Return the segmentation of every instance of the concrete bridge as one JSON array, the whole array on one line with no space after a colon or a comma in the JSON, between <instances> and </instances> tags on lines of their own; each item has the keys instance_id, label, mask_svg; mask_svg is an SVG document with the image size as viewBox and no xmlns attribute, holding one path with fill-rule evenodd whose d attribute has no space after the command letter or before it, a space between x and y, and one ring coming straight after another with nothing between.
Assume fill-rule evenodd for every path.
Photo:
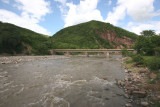
<instances>
[{"instance_id":1,"label":"concrete bridge","mask_svg":"<svg viewBox=\"0 0 160 107\"><path fill-rule=\"evenodd\" d=\"M55 52L62 52L66 53L67 56L69 56L71 52L81 52L85 53L86 56L89 56L88 52L92 52L103 53L107 56L109 56L110 53L121 53L122 51L122 49L54 49L50 50L51 54L54 55L57 53ZM127 51L132 52L136 51L133 49L127 49Z\"/></svg>"}]
</instances>

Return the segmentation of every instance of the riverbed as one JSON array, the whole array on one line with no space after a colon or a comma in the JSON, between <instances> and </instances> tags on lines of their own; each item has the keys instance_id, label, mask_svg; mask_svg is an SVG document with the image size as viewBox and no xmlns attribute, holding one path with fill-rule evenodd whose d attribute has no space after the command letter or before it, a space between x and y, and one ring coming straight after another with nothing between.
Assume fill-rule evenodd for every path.
<instances>
[{"instance_id":1,"label":"riverbed","mask_svg":"<svg viewBox=\"0 0 160 107\"><path fill-rule=\"evenodd\" d=\"M5 63L7 64L1 63L0 66L0 107L124 107L128 100L124 98L123 94L124 94L123 90L117 87L116 80L123 80L126 75L120 59L121 59L121 55L113 55L108 58L104 56L93 56L89 57L79 56L72 56L64 58L57 58L53 59L51 58L47 58L43 60L39 60L21 61L17 63Z\"/></svg>"}]
</instances>

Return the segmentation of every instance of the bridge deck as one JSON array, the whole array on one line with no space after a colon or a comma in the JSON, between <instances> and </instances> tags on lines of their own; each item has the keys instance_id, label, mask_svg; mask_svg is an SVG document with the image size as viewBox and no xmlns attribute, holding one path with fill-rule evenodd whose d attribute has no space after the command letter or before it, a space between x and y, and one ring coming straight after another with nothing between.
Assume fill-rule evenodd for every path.
<instances>
[{"instance_id":1,"label":"bridge deck","mask_svg":"<svg viewBox=\"0 0 160 107\"><path fill-rule=\"evenodd\" d=\"M121 49L54 49L51 51L60 52L120 52L123 50ZM131 51L130 52L135 50L133 49L127 49L127 51Z\"/></svg>"}]
</instances>

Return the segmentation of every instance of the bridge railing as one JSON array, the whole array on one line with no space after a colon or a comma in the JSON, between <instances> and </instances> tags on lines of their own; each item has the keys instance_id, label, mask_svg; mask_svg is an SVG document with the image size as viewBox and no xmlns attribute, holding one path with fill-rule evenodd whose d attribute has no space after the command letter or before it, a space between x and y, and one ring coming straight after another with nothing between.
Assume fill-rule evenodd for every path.
<instances>
[{"instance_id":1,"label":"bridge railing","mask_svg":"<svg viewBox=\"0 0 160 107\"><path fill-rule=\"evenodd\" d=\"M118 52L116 51L120 52L123 50L121 49L54 49L51 51L60 52ZM134 51L134 49L127 49L127 51Z\"/></svg>"}]
</instances>

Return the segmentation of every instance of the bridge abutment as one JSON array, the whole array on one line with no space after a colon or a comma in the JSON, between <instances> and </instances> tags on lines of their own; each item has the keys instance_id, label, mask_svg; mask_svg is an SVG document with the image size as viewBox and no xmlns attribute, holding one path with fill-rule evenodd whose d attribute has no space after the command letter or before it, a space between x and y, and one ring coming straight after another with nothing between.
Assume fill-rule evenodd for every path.
<instances>
[{"instance_id":1,"label":"bridge abutment","mask_svg":"<svg viewBox=\"0 0 160 107\"><path fill-rule=\"evenodd\" d=\"M50 54L52 55L56 55L56 51L52 50L50 50Z\"/></svg>"},{"instance_id":2,"label":"bridge abutment","mask_svg":"<svg viewBox=\"0 0 160 107\"><path fill-rule=\"evenodd\" d=\"M88 57L89 57L89 56L88 52L85 52L85 56Z\"/></svg>"},{"instance_id":3,"label":"bridge abutment","mask_svg":"<svg viewBox=\"0 0 160 107\"><path fill-rule=\"evenodd\" d=\"M66 56L70 56L70 52L67 51L65 54Z\"/></svg>"},{"instance_id":4,"label":"bridge abutment","mask_svg":"<svg viewBox=\"0 0 160 107\"><path fill-rule=\"evenodd\" d=\"M108 59L109 57L109 52L104 52L104 54Z\"/></svg>"}]
</instances>

